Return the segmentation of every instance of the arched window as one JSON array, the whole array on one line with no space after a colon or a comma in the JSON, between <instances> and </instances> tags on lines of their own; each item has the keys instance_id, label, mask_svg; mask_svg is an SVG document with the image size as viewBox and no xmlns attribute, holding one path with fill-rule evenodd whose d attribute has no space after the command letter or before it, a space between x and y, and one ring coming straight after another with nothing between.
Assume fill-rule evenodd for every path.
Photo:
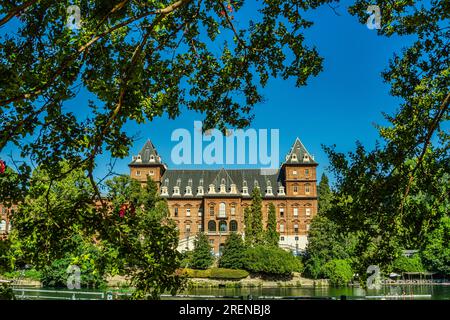
<instances>
[{"instance_id":1,"label":"arched window","mask_svg":"<svg viewBox=\"0 0 450 320\"><path fill-rule=\"evenodd\" d=\"M230 223L230 231L233 232L237 232L238 230L238 225L237 221L233 220L231 220Z\"/></svg>"},{"instance_id":2,"label":"arched window","mask_svg":"<svg viewBox=\"0 0 450 320\"><path fill-rule=\"evenodd\" d=\"M223 202L219 204L219 217L226 217L226 207L225 202L224 204Z\"/></svg>"},{"instance_id":3,"label":"arched window","mask_svg":"<svg viewBox=\"0 0 450 320\"><path fill-rule=\"evenodd\" d=\"M225 221L220 221L219 224L219 228L220 232L226 232L227 230L227 222Z\"/></svg>"},{"instance_id":4,"label":"arched window","mask_svg":"<svg viewBox=\"0 0 450 320\"><path fill-rule=\"evenodd\" d=\"M310 194L310 184L306 184L305 187L305 194Z\"/></svg>"},{"instance_id":5,"label":"arched window","mask_svg":"<svg viewBox=\"0 0 450 320\"><path fill-rule=\"evenodd\" d=\"M208 223L208 231L211 232L216 232L216 222L212 220L211 219Z\"/></svg>"}]
</instances>

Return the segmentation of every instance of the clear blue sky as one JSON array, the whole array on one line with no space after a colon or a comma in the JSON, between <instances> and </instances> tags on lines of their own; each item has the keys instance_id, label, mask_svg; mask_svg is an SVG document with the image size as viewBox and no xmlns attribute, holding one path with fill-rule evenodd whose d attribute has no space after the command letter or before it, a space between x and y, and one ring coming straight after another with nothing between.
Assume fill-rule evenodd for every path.
<instances>
[{"instance_id":1,"label":"clear blue sky","mask_svg":"<svg viewBox=\"0 0 450 320\"><path fill-rule=\"evenodd\" d=\"M280 129L280 162L298 136L319 163L319 176L328 167L328 160L320 145L336 144L338 150L346 152L354 149L356 139L362 141L365 146L373 147L378 135L373 123L384 124L382 112L392 113L399 107L400 101L389 95L389 86L383 83L380 73L387 67L390 58L412 42L412 37L396 37L388 38L378 36L375 30L370 30L347 13L347 5L351 1L343 1L336 10L341 15L337 15L327 6L323 6L307 16L315 23L306 33L307 44L316 46L319 52L324 58L324 71L316 77L311 79L306 87L296 88L293 80L270 80L263 92L266 101L258 105L254 110L255 118L251 127L257 129ZM141 138L132 148L129 158L117 160L115 172L128 173L128 164L132 155L137 154L147 138L151 139L160 154L169 167L176 169L187 168L173 165L170 160L171 149L177 144L170 139L173 129L185 128L193 132L193 120L202 120L203 116L195 112L185 111L177 120L169 120L165 117L140 126L134 123L127 124L127 131L131 134L138 133ZM75 108L80 115L86 112L87 94L81 93L79 97L67 104L67 108ZM105 172L109 159L106 155L99 158L96 174L100 178ZM252 6L248 5L236 18L253 15ZM8 160L9 153L18 154L16 150L7 147L0 155ZM208 168L206 165L194 168Z\"/></svg>"}]
</instances>

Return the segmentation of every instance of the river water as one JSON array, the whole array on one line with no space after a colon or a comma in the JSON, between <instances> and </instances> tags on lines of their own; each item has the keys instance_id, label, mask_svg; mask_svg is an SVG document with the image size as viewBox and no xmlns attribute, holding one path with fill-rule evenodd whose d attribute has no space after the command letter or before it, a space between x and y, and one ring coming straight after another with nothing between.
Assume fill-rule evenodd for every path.
<instances>
[{"instance_id":1,"label":"river water","mask_svg":"<svg viewBox=\"0 0 450 320\"><path fill-rule=\"evenodd\" d=\"M348 299L380 299L384 297L402 300L421 299L446 300L450 300L450 285L395 285L390 286L384 286L378 290L365 290L355 287L338 287L307 288L287 287L265 288L256 287L254 288L196 288L188 289L180 294L188 295L188 299L201 299L208 299L213 297L211 296L226 298L256 299L260 298L281 297L287 298L292 297L297 297L334 298L339 299L344 296ZM99 290L88 290L84 289L71 291L58 289L45 288L15 287L16 297L20 299L107 299L108 295L108 290L103 291ZM111 290L114 300L117 296L118 290ZM163 299L170 299L170 297L163 297Z\"/></svg>"},{"instance_id":2,"label":"river water","mask_svg":"<svg viewBox=\"0 0 450 320\"><path fill-rule=\"evenodd\" d=\"M304 288L287 287L267 288L197 288L188 290L186 293L192 295L241 296L247 298L249 295L253 297L274 297L333 297L339 299L344 295L348 299L380 299L380 296L389 296L393 298L404 299L422 299L445 300L450 300L450 285L397 285L393 286L384 286L378 290L365 290L361 288L353 287L340 287ZM425 297L425 296L431 295L431 297Z\"/></svg>"}]
</instances>

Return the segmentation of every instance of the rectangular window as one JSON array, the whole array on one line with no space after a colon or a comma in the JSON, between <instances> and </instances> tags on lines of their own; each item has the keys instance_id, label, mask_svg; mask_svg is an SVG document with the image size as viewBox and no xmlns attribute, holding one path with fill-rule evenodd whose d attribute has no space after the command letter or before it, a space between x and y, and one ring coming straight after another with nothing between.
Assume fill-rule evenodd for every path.
<instances>
[{"instance_id":1,"label":"rectangular window","mask_svg":"<svg viewBox=\"0 0 450 320\"><path fill-rule=\"evenodd\" d=\"M284 224L280 224L280 232L284 232Z\"/></svg>"},{"instance_id":2,"label":"rectangular window","mask_svg":"<svg viewBox=\"0 0 450 320\"><path fill-rule=\"evenodd\" d=\"M292 172L293 175L297 175L297 171L295 170L293 171Z\"/></svg>"},{"instance_id":3,"label":"rectangular window","mask_svg":"<svg viewBox=\"0 0 450 320\"><path fill-rule=\"evenodd\" d=\"M230 212L231 210L231 215L235 215L236 208L233 206L231 206Z\"/></svg>"},{"instance_id":4,"label":"rectangular window","mask_svg":"<svg viewBox=\"0 0 450 320\"><path fill-rule=\"evenodd\" d=\"M305 210L306 216L310 216L311 214L311 209L310 208L306 208Z\"/></svg>"},{"instance_id":5,"label":"rectangular window","mask_svg":"<svg viewBox=\"0 0 450 320\"><path fill-rule=\"evenodd\" d=\"M309 231L310 229L310 224L307 224L306 226L306 230Z\"/></svg>"},{"instance_id":6,"label":"rectangular window","mask_svg":"<svg viewBox=\"0 0 450 320\"><path fill-rule=\"evenodd\" d=\"M202 209L199 209L198 211L198 215L200 218L203 214Z\"/></svg>"},{"instance_id":7,"label":"rectangular window","mask_svg":"<svg viewBox=\"0 0 450 320\"><path fill-rule=\"evenodd\" d=\"M293 214L294 216L298 216L298 208L296 207L294 208L293 209Z\"/></svg>"},{"instance_id":8,"label":"rectangular window","mask_svg":"<svg viewBox=\"0 0 450 320\"><path fill-rule=\"evenodd\" d=\"M282 217L283 219L284 215L284 208L281 208L279 209L280 217Z\"/></svg>"},{"instance_id":9,"label":"rectangular window","mask_svg":"<svg viewBox=\"0 0 450 320\"><path fill-rule=\"evenodd\" d=\"M283 237L284 236L280 237L280 241L284 241L286 239Z\"/></svg>"},{"instance_id":10,"label":"rectangular window","mask_svg":"<svg viewBox=\"0 0 450 320\"><path fill-rule=\"evenodd\" d=\"M210 207L210 216L214 216L214 207Z\"/></svg>"},{"instance_id":11,"label":"rectangular window","mask_svg":"<svg viewBox=\"0 0 450 320\"><path fill-rule=\"evenodd\" d=\"M191 209L190 208L186 208L186 216L188 216L188 218L191 214Z\"/></svg>"},{"instance_id":12,"label":"rectangular window","mask_svg":"<svg viewBox=\"0 0 450 320\"><path fill-rule=\"evenodd\" d=\"M210 245L214 245L214 239L210 239L209 241Z\"/></svg>"},{"instance_id":13,"label":"rectangular window","mask_svg":"<svg viewBox=\"0 0 450 320\"><path fill-rule=\"evenodd\" d=\"M305 176L309 176L309 169L305 169Z\"/></svg>"},{"instance_id":14,"label":"rectangular window","mask_svg":"<svg viewBox=\"0 0 450 320\"><path fill-rule=\"evenodd\" d=\"M186 228L186 232L189 233L190 233L190 229L191 231L190 226L191 225L186 225L185 228Z\"/></svg>"},{"instance_id":15,"label":"rectangular window","mask_svg":"<svg viewBox=\"0 0 450 320\"><path fill-rule=\"evenodd\" d=\"M203 231L202 230L202 225L200 224L197 225L198 231L199 232Z\"/></svg>"},{"instance_id":16,"label":"rectangular window","mask_svg":"<svg viewBox=\"0 0 450 320\"><path fill-rule=\"evenodd\" d=\"M139 170L136 171L136 176L141 176L141 171Z\"/></svg>"},{"instance_id":17,"label":"rectangular window","mask_svg":"<svg viewBox=\"0 0 450 320\"><path fill-rule=\"evenodd\" d=\"M154 175L154 171L152 170L150 170L149 173L149 175L153 176Z\"/></svg>"},{"instance_id":18,"label":"rectangular window","mask_svg":"<svg viewBox=\"0 0 450 320\"><path fill-rule=\"evenodd\" d=\"M177 217L178 217L178 208L176 208L178 207L174 208L174 216Z\"/></svg>"},{"instance_id":19,"label":"rectangular window","mask_svg":"<svg viewBox=\"0 0 450 320\"><path fill-rule=\"evenodd\" d=\"M299 228L298 224L295 224L294 227L294 231L296 234L297 232L298 234Z\"/></svg>"},{"instance_id":20,"label":"rectangular window","mask_svg":"<svg viewBox=\"0 0 450 320\"><path fill-rule=\"evenodd\" d=\"M293 188L293 193L296 194L298 193L298 188L299 187L295 186Z\"/></svg>"},{"instance_id":21,"label":"rectangular window","mask_svg":"<svg viewBox=\"0 0 450 320\"><path fill-rule=\"evenodd\" d=\"M299 237L297 236L295 236L295 241L298 241L299 239Z\"/></svg>"}]
</instances>

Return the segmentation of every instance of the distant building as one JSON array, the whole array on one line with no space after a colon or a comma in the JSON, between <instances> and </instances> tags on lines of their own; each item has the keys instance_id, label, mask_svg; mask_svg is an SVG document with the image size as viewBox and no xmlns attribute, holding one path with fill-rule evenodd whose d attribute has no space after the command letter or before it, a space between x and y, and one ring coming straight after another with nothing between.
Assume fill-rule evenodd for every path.
<instances>
[{"instance_id":1,"label":"distant building","mask_svg":"<svg viewBox=\"0 0 450 320\"><path fill-rule=\"evenodd\" d=\"M281 166L274 175L260 175L261 169L253 169L231 170L223 168L218 170L170 170L162 161L151 141L147 141L138 155L132 157L132 161L129 165L131 177L140 181L145 184L148 175L157 183L162 197L167 199L171 217L176 223L180 234L179 251L193 249L193 242L196 234L201 231L207 234L215 253L218 254L231 231L245 234L244 215L244 207L251 205L251 194L254 187L259 187L263 199L262 208L264 228L267 222L269 203L273 203L276 209L277 223L277 228L280 234L279 246L294 251L304 250L307 243L307 236L311 220L317 213L317 186L316 169L318 164L304 146L298 137Z\"/></svg>"},{"instance_id":2,"label":"distant building","mask_svg":"<svg viewBox=\"0 0 450 320\"><path fill-rule=\"evenodd\" d=\"M14 205L9 208L5 205L0 203L0 240L4 240L7 236L11 229L11 225L10 218L16 209L16 206Z\"/></svg>"}]
</instances>

